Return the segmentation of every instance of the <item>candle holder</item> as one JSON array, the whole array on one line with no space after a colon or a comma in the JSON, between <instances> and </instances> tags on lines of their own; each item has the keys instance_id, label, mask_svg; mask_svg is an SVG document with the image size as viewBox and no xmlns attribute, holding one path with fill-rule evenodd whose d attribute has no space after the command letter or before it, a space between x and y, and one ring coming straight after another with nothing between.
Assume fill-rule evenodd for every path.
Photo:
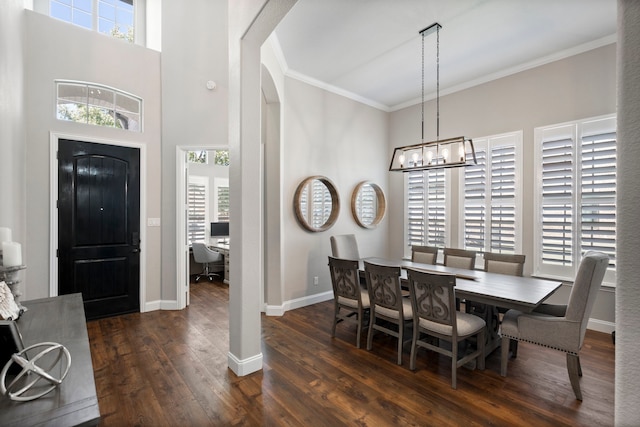
<instances>
[{"instance_id":1,"label":"candle holder","mask_svg":"<svg viewBox=\"0 0 640 427\"><path fill-rule=\"evenodd\" d=\"M2 250L0 250L0 281L4 281L9 287L14 297L14 300L18 306L23 312L27 309L20 303L20 297L22 296L21 283L19 279L19 271L26 269L26 265L15 266L11 266L5 267L3 261Z\"/></svg>"}]
</instances>

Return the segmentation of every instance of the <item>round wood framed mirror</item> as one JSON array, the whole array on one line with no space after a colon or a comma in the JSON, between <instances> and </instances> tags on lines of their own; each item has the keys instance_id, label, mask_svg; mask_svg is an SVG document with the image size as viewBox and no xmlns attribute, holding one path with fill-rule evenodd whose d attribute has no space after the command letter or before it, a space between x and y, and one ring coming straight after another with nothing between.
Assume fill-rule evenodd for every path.
<instances>
[{"instance_id":1,"label":"round wood framed mirror","mask_svg":"<svg viewBox=\"0 0 640 427\"><path fill-rule=\"evenodd\" d=\"M363 181L356 186L352 194L351 201L351 208L353 216L358 225L362 227L371 229L376 227L384 217L386 210L386 202L384 193L378 185L368 181Z\"/></svg>"},{"instance_id":2,"label":"round wood framed mirror","mask_svg":"<svg viewBox=\"0 0 640 427\"><path fill-rule=\"evenodd\" d=\"M318 232L327 230L335 223L339 214L340 205L338 193L335 186L327 177L321 176L311 176L302 181L297 188L294 197L294 207L296 218L301 226L307 230L313 232Z\"/></svg>"}]
</instances>

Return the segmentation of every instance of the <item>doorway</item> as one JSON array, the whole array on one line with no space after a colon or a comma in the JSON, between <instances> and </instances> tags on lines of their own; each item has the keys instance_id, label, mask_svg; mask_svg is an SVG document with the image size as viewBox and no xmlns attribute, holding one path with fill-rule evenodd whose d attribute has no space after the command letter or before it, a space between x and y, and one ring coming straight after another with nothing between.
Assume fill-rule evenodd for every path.
<instances>
[{"instance_id":1,"label":"doorway","mask_svg":"<svg viewBox=\"0 0 640 427\"><path fill-rule=\"evenodd\" d=\"M228 148L224 146L181 146L176 148L177 170L176 180L177 186L176 199L181 202L176 204L176 217L177 229L176 240L177 260L176 264L177 272L177 309L182 309L190 304L190 287L192 280L202 269L203 265L195 262L190 250L192 242L201 241L211 245L214 241L214 237L211 233L211 223L229 222L229 167ZM220 250L225 261L224 271L220 271L220 281L228 284L229 274L228 269L229 255L228 244L225 249ZM216 242L218 237L229 237L216 235Z\"/></svg>"},{"instance_id":2,"label":"doorway","mask_svg":"<svg viewBox=\"0 0 640 427\"><path fill-rule=\"evenodd\" d=\"M140 311L140 244L141 240L140 219L140 149L68 139L58 139L58 228L58 294L82 292L87 320Z\"/></svg>"}]
</instances>

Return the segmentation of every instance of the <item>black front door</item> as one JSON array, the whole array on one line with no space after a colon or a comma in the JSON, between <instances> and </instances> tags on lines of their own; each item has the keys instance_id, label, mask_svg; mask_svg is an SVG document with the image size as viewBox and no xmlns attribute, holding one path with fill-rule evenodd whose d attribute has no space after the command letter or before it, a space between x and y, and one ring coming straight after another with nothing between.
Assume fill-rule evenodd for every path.
<instances>
[{"instance_id":1,"label":"black front door","mask_svg":"<svg viewBox=\"0 0 640 427\"><path fill-rule=\"evenodd\" d=\"M82 292L87 318L91 319L139 311L140 231L140 149L60 139L59 143L58 162L58 276L59 295Z\"/></svg>"}]
</instances>

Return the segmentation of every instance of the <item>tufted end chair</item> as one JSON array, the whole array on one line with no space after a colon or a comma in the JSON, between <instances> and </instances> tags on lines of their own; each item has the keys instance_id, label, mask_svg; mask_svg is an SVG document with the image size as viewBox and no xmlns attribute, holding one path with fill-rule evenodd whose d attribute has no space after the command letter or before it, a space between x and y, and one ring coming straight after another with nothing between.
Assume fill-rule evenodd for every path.
<instances>
[{"instance_id":1,"label":"tufted end chair","mask_svg":"<svg viewBox=\"0 0 640 427\"><path fill-rule=\"evenodd\" d=\"M579 378L582 374L579 357L579 352L582 346L590 314L609 262L609 257L601 252L589 251L584 256L579 267L567 305L557 305L543 304L531 313L525 313L515 310L508 310L504 317L501 325L502 344L501 375L506 376L510 345L512 341L516 342L513 348L513 356L517 356L517 341L524 341L566 352L568 375L577 400L582 400Z\"/></svg>"}]
</instances>

